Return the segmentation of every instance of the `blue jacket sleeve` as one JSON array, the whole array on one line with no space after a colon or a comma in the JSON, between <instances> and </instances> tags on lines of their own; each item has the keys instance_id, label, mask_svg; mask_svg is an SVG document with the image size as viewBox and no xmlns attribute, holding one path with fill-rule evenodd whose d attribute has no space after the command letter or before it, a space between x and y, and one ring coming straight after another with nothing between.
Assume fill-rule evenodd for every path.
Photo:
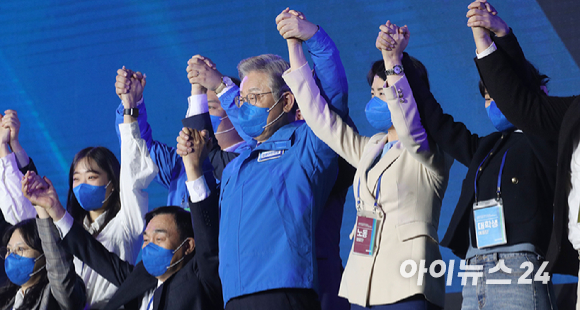
<instances>
[{"instance_id":1,"label":"blue jacket sleeve","mask_svg":"<svg viewBox=\"0 0 580 310\"><path fill-rule=\"evenodd\" d=\"M321 96L330 104L330 108L338 114L342 118L348 115L348 85L345 70L340 58L339 52L335 44L325 31L320 26L318 31L315 35L305 42L311 56L314 66L315 80L321 92Z\"/></svg>"},{"instance_id":2,"label":"blue jacket sleeve","mask_svg":"<svg viewBox=\"0 0 580 310\"><path fill-rule=\"evenodd\" d=\"M145 104L144 102L138 105L139 113L138 120L141 136L146 142L148 150L153 161L159 167L159 173L156 175L154 180L168 189L169 189L172 178L172 176L179 172L181 168L181 159L176 152L176 149L158 141L154 140L153 141L151 128L147 120L147 113ZM124 122L123 112L124 108L122 102L117 109L116 114L116 129L119 140L119 144L121 144L119 128L119 124Z\"/></svg>"}]
</instances>

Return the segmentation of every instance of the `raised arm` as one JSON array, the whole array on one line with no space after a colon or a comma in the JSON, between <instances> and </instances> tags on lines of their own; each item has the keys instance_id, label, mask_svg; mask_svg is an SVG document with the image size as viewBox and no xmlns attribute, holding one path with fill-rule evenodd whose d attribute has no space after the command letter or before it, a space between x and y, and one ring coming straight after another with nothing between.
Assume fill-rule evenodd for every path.
<instances>
[{"instance_id":1,"label":"raised arm","mask_svg":"<svg viewBox=\"0 0 580 310\"><path fill-rule=\"evenodd\" d=\"M436 145L431 142L422 124L418 109L409 84L403 70L402 74L388 74L385 87L383 89L386 94L388 107L391 114L391 118L399 139L408 152L419 162L431 170L438 174L442 173L445 168L445 162L443 153L437 151ZM403 67L403 52L408 44L410 36L407 26L400 27L387 21L387 23L380 26L381 31L378 36L376 42L376 46L382 53L385 68L390 69L399 66ZM393 42L392 44L386 40Z\"/></svg>"},{"instance_id":2,"label":"raised arm","mask_svg":"<svg viewBox=\"0 0 580 310\"><path fill-rule=\"evenodd\" d=\"M528 78L532 68L527 63L514 35L509 31L509 27L498 15L494 15L480 8L480 2L475 2L470 5L468 26L472 28L474 33L478 32L478 28L487 30L479 32L480 36L473 35L479 53L487 46L491 45L490 32L496 33L498 42L505 43L499 49L480 59L475 60L482 80L486 87L488 92L507 119L519 129L526 133L536 135L546 139L556 140L563 118L574 97L550 97L541 91L539 82ZM521 64L526 64L528 68L520 68Z\"/></svg>"},{"instance_id":3,"label":"raised arm","mask_svg":"<svg viewBox=\"0 0 580 310\"><path fill-rule=\"evenodd\" d=\"M186 141L181 133L177 139L179 144L184 145L187 141L191 142L191 152L182 155L185 169L187 176L187 185L190 196L189 202L195 235L197 270L197 274L205 290L209 293L208 296L221 296L222 290L221 282L219 278L218 267L219 263L218 252L219 214L218 190L214 188L211 192L205 181L201 167L203 162L207 157L211 146L215 141L210 140L207 131L198 131L194 129L184 128L181 132L190 138ZM216 298L212 301L217 308L223 308L223 298Z\"/></svg>"},{"instance_id":4,"label":"raised arm","mask_svg":"<svg viewBox=\"0 0 580 310\"><path fill-rule=\"evenodd\" d=\"M45 218L49 216L59 232L61 241L57 244L67 252L77 257L114 285L119 286L133 269L132 265L122 260L115 254L110 252L98 241L93 237L79 224L74 221L71 215L66 212L59 200L55 189L50 180L44 177L45 186L38 186L40 177L31 173L23 180L22 191L29 200L36 206L40 217Z\"/></svg>"},{"instance_id":5,"label":"raised arm","mask_svg":"<svg viewBox=\"0 0 580 310\"><path fill-rule=\"evenodd\" d=\"M124 123L119 125L119 129L121 136L121 158L120 189L121 209L117 215L125 234L134 239L138 238L144 230L144 216L148 209L148 194L144 191L149 185L158 172L158 168L153 162L149 154L146 143L140 136L140 132L136 117L132 115L124 115ZM136 107L136 98L135 93L142 93L142 87L145 85L144 76L140 82L139 77L132 77L129 94L122 94L123 104L126 109L131 109Z\"/></svg>"},{"instance_id":6,"label":"raised arm","mask_svg":"<svg viewBox=\"0 0 580 310\"><path fill-rule=\"evenodd\" d=\"M330 104L330 108L342 118L348 115L348 85L344 68L337 48L333 41L323 29L307 20L303 13L287 8L276 17L277 28L283 38L288 40L292 38L297 39L300 43L305 42L310 54L314 65L315 81L320 90L321 96Z\"/></svg>"},{"instance_id":7,"label":"raised arm","mask_svg":"<svg viewBox=\"0 0 580 310\"><path fill-rule=\"evenodd\" d=\"M19 141L19 137L20 123L17 112L10 109L5 111L5 115L2 119L2 126L10 129L10 138L9 145L12 151L15 154L19 170L20 169L34 170L37 172L27 153L21 145Z\"/></svg>"},{"instance_id":8,"label":"raised arm","mask_svg":"<svg viewBox=\"0 0 580 310\"><path fill-rule=\"evenodd\" d=\"M5 114L4 116L0 115L1 119L0 134L0 209L6 221L13 225L25 219L33 218L36 216L36 212L29 200L25 198L22 192L21 187L22 172L18 169L17 158L14 152L10 152L10 142L13 135L14 127L12 123L15 120L9 120L9 115Z\"/></svg>"},{"instance_id":9,"label":"raised arm","mask_svg":"<svg viewBox=\"0 0 580 310\"><path fill-rule=\"evenodd\" d=\"M405 53L403 57L403 66L405 71L405 75L411 88L420 116L424 128L442 150L461 163L466 166L470 164L479 144L479 136L470 132L463 123L454 121L453 117L445 113L429 89L426 72L411 59L409 55Z\"/></svg>"},{"instance_id":10,"label":"raised arm","mask_svg":"<svg viewBox=\"0 0 580 310\"><path fill-rule=\"evenodd\" d=\"M181 171L181 159L176 153L176 149L156 140L152 138L152 130L147 120L147 112L142 93L146 82L142 82L142 88L136 88L141 92L133 92L132 96L138 110L137 122L138 122L142 140L146 141L147 148L154 163L158 166L159 171L156 175L154 180L166 188L169 189L173 176ZM124 95L131 95L130 90L131 78L139 78L144 79L145 77L138 72L136 73L123 67L117 71L117 75L115 87L119 98L123 98ZM124 106L122 101L116 111L116 131L121 145L121 137L118 125L124 122Z\"/></svg>"},{"instance_id":11,"label":"raised arm","mask_svg":"<svg viewBox=\"0 0 580 310\"><path fill-rule=\"evenodd\" d=\"M325 99L321 96L319 88L317 87L303 52L301 42L293 41L295 39L288 39L289 56L291 68L282 76L296 97L297 102L304 119L315 134L338 154L350 163L352 166L357 167L365 147L369 140L369 138L360 135L349 126L333 111L329 107Z\"/></svg>"},{"instance_id":12,"label":"raised arm","mask_svg":"<svg viewBox=\"0 0 580 310\"><path fill-rule=\"evenodd\" d=\"M205 102L205 106L201 107L192 106L192 102L196 95L207 90L215 91L218 97L221 105L238 134L245 141L250 141L253 139L244 133L238 121L238 108L235 104L234 100L239 94L239 87L232 83L226 84L228 78L221 74L212 60L207 57L199 55L194 55L188 62L187 72L189 81L191 85L191 97L189 97L190 105L190 110L195 110L195 114L188 111L188 117L208 111L207 106L207 99Z\"/></svg>"},{"instance_id":13,"label":"raised arm","mask_svg":"<svg viewBox=\"0 0 580 310\"><path fill-rule=\"evenodd\" d=\"M73 256L65 251L63 247L59 245L60 241L59 233L52 220L45 212L39 212L40 218L36 219L37 228L46 260L46 269L52 295L58 303L61 309L72 310L81 309L85 306L86 300L86 292L85 285L82 279L77 276L73 262Z\"/></svg>"},{"instance_id":14,"label":"raised arm","mask_svg":"<svg viewBox=\"0 0 580 310\"><path fill-rule=\"evenodd\" d=\"M188 62L187 68L188 78L192 86L191 91L192 96L203 93L208 89L215 91L220 87L222 76L210 59L199 55L194 55ZM183 127L194 129L199 131L206 130L210 139L216 142L216 140L208 111L207 102L205 106L189 107L196 111L190 116L182 120ZM222 151L217 143L213 143L209 153L208 159L214 169L213 173L216 179L220 180L223 171L229 162L239 155L235 153ZM236 129L237 119L237 108L233 102L235 95L239 94L239 89L235 85L224 91L226 93L220 97L220 101L230 120ZM252 139L239 132L244 140L251 141ZM182 137L187 141L190 137L186 135ZM223 99L231 100L230 104ZM229 110L235 108L235 113Z\"/></svg>"}]
</instances>

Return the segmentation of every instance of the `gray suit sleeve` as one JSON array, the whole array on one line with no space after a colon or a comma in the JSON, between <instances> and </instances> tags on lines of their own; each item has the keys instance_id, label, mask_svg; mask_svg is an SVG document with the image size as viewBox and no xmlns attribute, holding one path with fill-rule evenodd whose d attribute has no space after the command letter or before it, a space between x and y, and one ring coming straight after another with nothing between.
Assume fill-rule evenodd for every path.
<instances>
[{"instance_id":1,"label":"gray suit sleeve","mask_svg":"<svg viewBox=\"0 0 580 310\"><path fill-rule=\"evenodd\" d=\"M83 308L86 302L86 290L83 282L77 275L73 263L73 256L65 252L57 243L60 239L58 231L56 227L53 223L52 219L41 219L37 218L36 221L46 261L46 270L51 293L60 306L61 309L74 310Z\"/></svg>"}]
</instances>

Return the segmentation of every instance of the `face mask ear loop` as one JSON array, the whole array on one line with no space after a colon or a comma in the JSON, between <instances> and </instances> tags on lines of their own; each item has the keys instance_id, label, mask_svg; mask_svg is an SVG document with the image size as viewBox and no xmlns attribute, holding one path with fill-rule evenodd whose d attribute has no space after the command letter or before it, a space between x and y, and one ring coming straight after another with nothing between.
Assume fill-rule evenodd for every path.
<instances>
[{"instance_id":1,"label":"face mask ear loop","mask_svg":"<svg viewBox=\"0 0 580 310\"><path fill-rule=\"evenodd\" d=\"M180 263L180 262L184 260L185 256L185 254L183 257L176 262L167 267L167 269L169 269ZM174 255L182 246L187 240L186 238L173 252Z\"/></svg>"},{"instance_id":2,"label":"face mask ear loop","mask_svg":"<svg viewBox=\"0 0 580 310\"><path fill-rule=\"evenodd\" d=\"M109 193L109 197L108 195L105 200L102 201L102 203L105 203L110 197L114 191L114 189L112 189L110 195ZM105 187L106 189L112 181L110 180Z\"/></svg>"},{"instance_id":3,"label":"face mask ear loop","mask_svg":"<svg viewBox=\"0 0 580 310\"><path fill-rule=\"evenodd\" d=\"M277 118L276 118L272 121L268 123L264 126L261 128L265 128L264 129L271 125L275 122L287 112L283 111L282 112ZM281 96L272 107L268 109L268 112L270 112L280 101L283 97L284 96Z\"/></svg>"},{"instance_id":4,"label":"face mask ear loop","mask_svg":"<svg viewBox=\"0 0 580 310\"><path fill-rule=\"evenodd\" d=\"M214 132L214 135L217 135L226 133L234 130L236 128L232 125L233 126L229 129L218 132Z\"/></svg>"},{"instance_id":5,"label":"face mask ear loop","mask_svg":"<svg viewBox=\"0 0 580 310\"><path fill-rule=\"evenodd\" d=\"M46 264L44 265L37 270L33 272L29 275L31 277L38 273L42 270L45 269L46 265ZM35 259L35 262L39 260L43 255L44 257L44 253L43 253Z\"/></svg>"}]
</instances>

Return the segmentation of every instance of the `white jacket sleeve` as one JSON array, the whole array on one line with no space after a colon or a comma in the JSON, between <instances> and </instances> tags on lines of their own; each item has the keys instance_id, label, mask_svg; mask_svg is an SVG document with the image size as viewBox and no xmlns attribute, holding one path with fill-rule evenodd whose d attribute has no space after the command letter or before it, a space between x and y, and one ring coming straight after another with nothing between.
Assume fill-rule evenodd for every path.
<instances>
[{"instance_id":1,"label":"white jacket sleeve","mask_svg":"<svg viewBox=\"0 0 580 310\"><path fill-rule=\"evenodd\" d=\"M570 166L571 172L571 189L568 197L569 213L568 233L568 237L571 243L576 250L580 250L580 223L578 223L580 204L580 145L577 145L573 153Z\"/></svg>"},{"instance_id":2,"label":"white jacket sleeve","mask_svg":"<svg viewBox=\"0 0 580 310\"><path fill-rule=\"evenodd\" d=\"M333 111L330 108L324 98L320 95L320 91L314 80L308 63L305 63L303 66L293 71L287 70L283 75L283 77L295 96L297 104L304 119L315 135L354 167L357 168L365 148L370 138L361 135L356 132Z\"/></svg>"},{"instance_id":3,"label":"white jacket sleeve","mask_svg":"<svg viewBox=\"0 0 580 310\"><path fill-rule=\"evenodd\" d=\"M444 153L438 151L434 142L430 145L427 133L422 125L421 120L411 88L405 75L403 75L397 82L390 86L383 88L391 114L391 118L399 139L405 148L413 158L432 171L438 174L443 174L445 170L449 170L450 164L446 164Z\"/></svg>"},{"instance_id":4,"label":"white jacket sleeve","mask_svg":"<svg viewBox=\"0 0 580 310\"><path fill-rule=\"evenodd\" d=\"M138 123L133 122L128 124L123 123L119 124L121 140L121 158L120 189L121 209L116 216L120 224L126 235L131 236L138 236L143 232L144 226L144 216L148 210L148 194L144 191L149 185L158 172L158 168L151 159L145 140L141 139Z\"/></svg>"},{"instance_id":5,"label":"white jacket sleeve","mask_svg":"<svg viewBox=\"0 0 580 310\"><path fill-rule=\"evenodd\" d=\"M0 208L7 222L13 225L23 220L36 217L36 211L29 200L24 196L21 190L21 180L23 175L18 168L14 153L10 153L10 154L0 159L1 170L0 173L1 177L0 184Z\"/></svg>"}]
</instances>

